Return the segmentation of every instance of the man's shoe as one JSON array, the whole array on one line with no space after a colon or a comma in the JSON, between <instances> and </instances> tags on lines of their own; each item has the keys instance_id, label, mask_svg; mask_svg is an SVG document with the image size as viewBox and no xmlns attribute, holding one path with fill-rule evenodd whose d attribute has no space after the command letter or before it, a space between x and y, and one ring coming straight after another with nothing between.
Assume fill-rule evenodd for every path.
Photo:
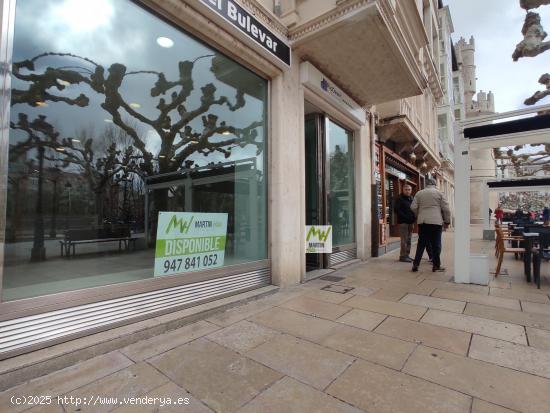
<instances>
[{"instance_id":1,"label":"man's shoe","mask_svg":"<svg viewBox=\"0 0 550 413\"><path fill-rule=\"evenodd\" d=\"M435 272L442 272L446 271L445 267L441 267L442 266L438 267L433 267L432 271Z\"/></svg>"},{"instance_id":2,"label":"man's shoe","mask_svg":"<svg viewBox=\"0 0 550 413\"><path fill-rule=\"evenodd\" d=\"M418 266L413 265L412 270L412 272L418 272Z\"/></svg>"},{"instance_id":3,"label":"man's shoe","mask_svg":"<svg viewBox=\"0 0 550 413\"><path fill-rule=\"evenodd\" d=\"M413 262L413 259L409 257L400 257L399 260L401 262L406 262L408 263Z\"/></svg>"}]
</instances>

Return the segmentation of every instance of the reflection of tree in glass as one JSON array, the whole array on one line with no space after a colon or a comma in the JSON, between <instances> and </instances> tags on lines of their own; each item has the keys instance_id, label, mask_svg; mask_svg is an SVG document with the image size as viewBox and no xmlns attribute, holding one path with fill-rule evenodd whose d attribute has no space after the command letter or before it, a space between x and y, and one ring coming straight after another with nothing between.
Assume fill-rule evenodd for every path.
<instances>
[{"instance_id":1,"label":"reflection of tree in glass","mask_svg":"<svg viewBox=\"0 0 550 413\"><path fill-rule=\"evenodd\" d=\"M341 150L340 145L336 145L334 151L330 155L330 163L331 185L331 190L342 190L348 189L349 177L349 162L348 155Z\"/></svg>"},{"instance_id":2,"label":"reflection of tree in glass","mask_svg":"<svg viewBox=\"0 0 550 413\"><path fill-rule=\"evenodd\" d=\"M188 158L194 154L206 155L217 152L229 158L232 148L249 144L256 144L257 128L263 125L263 120L255 121L243 128L237 128L219 120L218 116L209 112L213 106L225 106L231 111L237 111L245 106L244 91L237 89L234 104L225 96L216 96L216 85L209 83L201 87L200 105L194 108L187 108L187 101L194 89L193 74L194 65L199 59L212 57L213 55L199 57L192 61L183 61L178 63L179 78L169 81L163 72L151 71L128 71L125 65L118 63L112 64L107 70L90 59L66 53L45 53L13 64L13 75L20 80L25 81L30 85L27 90L14 89L12 93L12 105L26 103L32 106L38 106L48 101L59 102L84 107L89 104L89 98L84 94L71 98L54 94L54 90L63 91L68 84L87 84L93 91L105 96L100 106L112 116L112 122L132 137L133 145L141 152L142 158L139 165L145 175L151 175L176 171L184 167L191 167L195 163ZM158 99L156 107L159 111L157 118L150 118L135 110L123 97L120 90L125 77L139 74L148 74L154 76L156 80L150 89L150 96ZM55 68L49 67L42 73L35 73L35 64L39 59L52 56L63 57L78 60L93 68L69 66ZM158 153L152 153L132 123L127 121L127 116L152 128L161 137L161 144ZM192 128L191 123L199 117L202 122L202 130L197 131ZM233 135L225 139L212 139L216 134Z\"/></svg>"}]
</instances>

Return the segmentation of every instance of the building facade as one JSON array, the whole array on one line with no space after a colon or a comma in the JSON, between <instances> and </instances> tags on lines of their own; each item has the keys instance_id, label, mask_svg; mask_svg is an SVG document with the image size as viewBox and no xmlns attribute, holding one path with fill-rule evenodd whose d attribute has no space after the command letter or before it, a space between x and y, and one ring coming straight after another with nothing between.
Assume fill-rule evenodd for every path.
<instances>
[{"instance_id":1,"label":"building facade","mask_svg":"<svg viewBox=\"0 0 550 413\"><path fill-rule=\"evenodd\" d=\"M425 175L441 166L438 145L436 103L443 98L439 69L438 2L424 0L258 0L65 0L3 0L2 5L2 134L0 138L0 190L8 196L0 198L0 359L51 344L271 284L286 286L302 283L310 270L326 269L353 259L366 259L373 254L373 234L392 234L391 219L373 214L384 214L401 181L422 187ZM329 254L305 254L306 225L332 225L333 245ZM174 236L190 232L196 235L183 245ZM382 190L382 210L376 201Z\"/></svg>"}]
</instances>

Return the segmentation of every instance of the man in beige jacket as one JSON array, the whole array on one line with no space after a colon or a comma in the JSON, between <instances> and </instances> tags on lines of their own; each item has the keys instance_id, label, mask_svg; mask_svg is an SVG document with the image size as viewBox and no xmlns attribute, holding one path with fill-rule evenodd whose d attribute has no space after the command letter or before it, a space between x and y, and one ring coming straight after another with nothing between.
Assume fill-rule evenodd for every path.
<instances>
[{"instance_id":1,"label":"man in beige jacket","mask_svg":"<svg viewBox=\"0 0 550 413\"><path fill-rule=\"evenodd\" d=\"M428 244L432 247L432 256L433 272L446 270L441 265L440 257L441 249L441 239L443 227L447 228L451 219L449 206L445 197L436 187L436 181L431 178L426 178L426 188L418 192L415 197L411 206L412 211L416 214L419 231L419 238L412 270L413 272L417 272L425 249Z\"/></svg>"}]
</instances>

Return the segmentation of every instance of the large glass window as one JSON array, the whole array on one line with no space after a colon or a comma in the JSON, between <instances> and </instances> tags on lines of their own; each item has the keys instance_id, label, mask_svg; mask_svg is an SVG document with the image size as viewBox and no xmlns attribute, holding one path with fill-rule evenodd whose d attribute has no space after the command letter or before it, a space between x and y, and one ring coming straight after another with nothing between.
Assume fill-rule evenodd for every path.
<instances>
[{"instance_id":1,"label":"large glass window","mask_svg":"<svg viewBox=\"0 0 550 413\"><path fill-rule=\"evenodd\" d=\"M252 72L128 0L26 0L17 2L13 54L10 138L3 288L3 301L97 286L153 278L154 248L159 211L222 212L228 214L225 266L267 258L266 155L267 82ZM73 240L71 249L67 250L66 240Z\"/></svg>"},{"instance_id":2,"label":"large glass window","mask_svg":"<svg viewBox=\"0 0 550 413\"><path fill-rule=\"evenodd\" d=\"M350 244L355 241L354 196L354 165L353 136L351 132L344 129L330 120L328 124L327 150L329 159L330 181L329 187L330 201L329 209L330 213L330 223L333 227L333 245L337 246L340 245Z\"/></svg>"}]
</instances>

